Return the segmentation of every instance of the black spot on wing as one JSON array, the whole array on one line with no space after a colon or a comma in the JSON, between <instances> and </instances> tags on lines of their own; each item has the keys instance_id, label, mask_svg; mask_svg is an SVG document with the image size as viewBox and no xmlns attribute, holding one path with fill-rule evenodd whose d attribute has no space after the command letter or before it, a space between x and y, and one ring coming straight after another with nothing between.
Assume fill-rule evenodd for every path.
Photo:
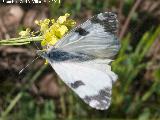
<instances>
[{"instance_id":1,"label":"black spot on wing","mask_svg":"<svg viewBox=\"0 0 160 120\"><path fill-rule=\"evenodd\" d=\"M98 94L96 95L90 96L86 96L83 98L85 102L91 106L91 107L101 110L109 109L108 108L110 104L111 98L111 90L107 88L100 90ZM95 102L95 104L92 104L92 102Z\"/></svg>"},{"instance_id":2,"label":"black spot on wing","mask_svg":"<svg viewBox=\"0 0 160 120\"><path fill-rule=\"evenodd\" d=\"M79 35L85 36L90 33L84 29L80 27L79 27L74 31L80 34Z\"/></svg>"},{"instance_id":3,"label":"black spot on wing","mask_svg":"<svg viewBox=\"0 0 160 120\"><path fill-rule=\"evenodd\" d=\"M101 95L99 96L104 96L110 98L111 98L111 94L109 89L105 88L107 89L101 90L100 90L99 94Z\"/></svg>"},{"instance_id":4,"label":"black spot on wing","mask_svg":"<svg viewBox=\"0 0 160 120\"><path fill-rule=\"evenodd\" d=\"M118 24L118 22L116 14L111 12L104 12L106 13L101 13L95 16L91 19L91 22L96 23L98 23L103 26L106 32L114 33L115 34L117 30Z\"/></svg>"},{"instance_id":5,"label":"black spot on wing","mask_svg":"<svg viewBox=\"0 0 160 120\"><path fill-rule=\"evenodd\" d=\"M77 80L79 81L75 81L74 83L71 83L71 87L75 89L79 87L80 86L85 85L81 80Z\"/></svg>"}]
</instances>

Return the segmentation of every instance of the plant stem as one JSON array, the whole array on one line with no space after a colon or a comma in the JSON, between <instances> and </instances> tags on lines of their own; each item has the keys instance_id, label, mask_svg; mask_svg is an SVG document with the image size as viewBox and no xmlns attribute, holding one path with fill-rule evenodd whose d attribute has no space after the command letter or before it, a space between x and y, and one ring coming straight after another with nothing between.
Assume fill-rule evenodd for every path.
<instances>
[{"instance_id":1,"label":"plant stem","mask_svg":"<svg viewBox=\"0 0 160 120\"><path fill-rule=\"evenodd\" d=\"M1 44L0 42L0 45L6 46L6 45L10 46L8 45L23 45L31 43L29 42L25 42L21 43L3 43Z\"/></svg>"},{"instance_id":2,"label":"plant stem","mask_svg":"<svg viewBox=\"0 0 160 120\"><path fill-rule=\"evenodd\" d=\"M3 40L0 41L0 45L18 45L29 44L31 42L36 41L40 41L44 38L41 36L38 36L34 37L29 37L21 38L23 37L18 38L14 38Z\"/></svg>"},{"instance_id":3,"label":"plant stem","mask_svg":"<svg viewBox=\"0 0 160 120\"><path fill-rule=\"evenodd\" d=\"M15 97L7 108L2 114L2 117L0 119L2 119L8 115L8 114L13 108L20 99L22 96L22 92L19 92L16 97Z\"/></svg>"},{"instance_id":4,"label":"plant stem","mask_svg":"<svg viewBox=\"0 0 160 120\"><path fill-rule=\"evenodd\" d=\"M139 6L142 1L143 0L136 0L135 3L132 8L128 15L127 20L126 18L125 24L124 24L119 36L119 39L122 39L124 36L126 32L131 19L131 18L136 10Z\"/></svg>"}]
</instances>

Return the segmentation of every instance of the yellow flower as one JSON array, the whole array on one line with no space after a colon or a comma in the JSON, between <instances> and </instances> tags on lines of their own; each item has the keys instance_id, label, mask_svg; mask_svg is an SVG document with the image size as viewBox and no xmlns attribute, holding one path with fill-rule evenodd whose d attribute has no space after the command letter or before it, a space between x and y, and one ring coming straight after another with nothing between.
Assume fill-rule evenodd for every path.
<instances>
[{"instance_id":1,"label":"yellow flower","mask_svg":"<svg viewBox=\"0 0 160 120\"><path fill-rule=\"evenodd\" d=\"M53 25L55 22L55 20L53 19L51 21Z\"/></svg>"},{"instance_id":2,"label":"yellow flower","mask_svg":"<svg viewBox=\"0 0 160 120\"><path fill-rule=\"evenodd\" d=\"M43 34L44 33L48 30L50 21L49 19L46 19L38 21L36 19L35 23L40 26L40 30Z\"/></svg>"},{"instance_id":3,"label":"yellow flower","mask_svg":"<svg viewBox=\"0 0 160 120\"><path fill-rule=\"evenodd\" d=\"M44 46L49 46L47 45L51 46L53 45L67 33L76 23L74 20L70 19L67 18L71 15L67 13L63 16L60 16L57 20L53 19L51 20L47 19L38 21L37 19L35 22L39 27L40 25L40 31L44 39L41 41L41 45ZM45 64L46 64L49 62L46 60Z\"/></svg>"},{"instance_id":4,"label":"yellow flower","mask_svg":"<svg viewBox=\"0 0 160 120\"><path fill-rule=\"evenodd\" d=\"M76 24L76 22L74 20L70 19L63 23L64 25L70 28L74 27Z\"/></svg>"},{"instance_id":5,"label":"yellow flower","mask_svg":"<svg viewBox=\"0 0 160 120\"><path fill-rule=\"evenodd\" d=\"M60 16L57 21L57 23L62 24L65 22L70 15L71 14L66 13L64 16Z\"/></svg>"},{"instance_id":6,"label":"yellow flower","mask_svg":"<svg viewBox=\"0 0 160 120\"><path fill-rule=\"evenodd\" d=\"M36 24L40 26L40 32L43 34L41 35L45 38L41 41L41 44L42 46L53 45L67 33L69 29L73 27L74 26L76 22L74 20L70 19L67 18L71 15L67 13L63 16L61 16L56 20L52 19L52 20L47 19L38 21L35 21Z\"/></svg>"},{"instance_id":7,"label":"yellow flower","mask_svg":"<svg viewBox=\"0 0 160 120\"><path fill-rule=\"evenodd\" d=\"M39 21L37 20L35 20L35 24L39 25Z\"/></svg>"},{"instance_id":8,"label":"yellow flower","mask_svg":"<svg viewBox=\"0 0 160 120\"><path fill-rule=\"evenodd\" d=\"M56 34L57 37L62 38L67 31L68 33L68 28L64 25L61 26L57 29L55 34Z\"/></svg>"},{"instance_id":9,"label":"yellow flower","mask_svg":"<svg viewBox=\"0 0 160 120\"><path fill-rule=\"evenodd\" d=\"M28 28L24 31L19 32L19 35L22 37L26 37L30 35L30 31L32 31Z\"/></svg>"},{"instance_id":10,"label":"yellow flower","mask_svg":"<svg viewBox=\"0 0 160 120\"><path fill-rule=\"evenodd\" d=\"M42 40L41 45L44 46L49 45L53 45L57 42L58 38L54 35L52 35L48 30L44 36L44 40Z\"/></svg>"},{"instance_id":11,"label":"yellow flower","mask_svg":"<svg viewBox=\"0 0 160 120\"><path fill-rule=\"evenodd\" d=\"M58 38L54 36L54 38L53 36L50 42L47 43L50 45L54 45L58 40Z\"/></svg>"},{"instance_id":12,"label":"yellow flower","mask_svg":"<svg viewBox=\"0 0 160 120\"><path fill-rule=\"evenodd\" d=\"M55 35L57 30L60 28L60 24L56 23L54 23L49 29L50 33Z\"/></svg>"}]
</instances>

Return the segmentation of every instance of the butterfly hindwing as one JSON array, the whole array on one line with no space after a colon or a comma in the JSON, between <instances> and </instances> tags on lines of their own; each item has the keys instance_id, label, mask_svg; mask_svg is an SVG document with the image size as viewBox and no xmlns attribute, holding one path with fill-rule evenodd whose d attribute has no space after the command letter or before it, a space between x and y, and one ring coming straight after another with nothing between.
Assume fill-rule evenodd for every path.
<instances>
[{"instance_id":1,"label":"butterfly hindwing","mask_svg":"<svg viewBox=\"0 0 160 120\"><path fill-rule=\"evenodd\" d=\"M102 67L104 69L99 69L104 65L99 64L99 65L95 63L95 67L93 63L92 64L88 63L69 63L65 62L67 63L59 63L53 64L51 63L52 66L63 81L81 98L88 104L92 107L97 109L104 110L108 108L110 104L111 98L111 94L112 84L117 78L117 76L109 69L111 68L106 68ZM99 67L99 68L96 67L100 66Z\"/></svg>"}]
</instances>

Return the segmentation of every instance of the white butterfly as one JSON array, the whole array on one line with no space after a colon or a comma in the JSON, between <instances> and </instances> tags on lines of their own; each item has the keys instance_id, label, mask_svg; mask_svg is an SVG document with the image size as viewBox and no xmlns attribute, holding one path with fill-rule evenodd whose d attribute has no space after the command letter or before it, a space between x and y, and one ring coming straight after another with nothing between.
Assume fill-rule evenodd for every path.
<instances>
[{"instance_id":1,"label":"white butterfly","mask_svg":"<svg viewBox=\"0 0 160 120\"><path fill-rule=\"evenodd\" d=\"M70 32L53 46L45 52L40 51L38 52L43 58L47 59L53 68L64 82L75 92L79 95L79 97L83 99L85 103L89 104L91 107L102 110L108 109L110 105L111 99L111 93L112 85L117 79L117 75L113 72L112 72L109 64L112 60L110 59L113 58L119 50L120 46L119 41L115 35L117 28L117 24L118 22L116 14L109 12L104 12L106 13L101 13L93 17L77 27Z\"/></svg>"}]
</instances>

